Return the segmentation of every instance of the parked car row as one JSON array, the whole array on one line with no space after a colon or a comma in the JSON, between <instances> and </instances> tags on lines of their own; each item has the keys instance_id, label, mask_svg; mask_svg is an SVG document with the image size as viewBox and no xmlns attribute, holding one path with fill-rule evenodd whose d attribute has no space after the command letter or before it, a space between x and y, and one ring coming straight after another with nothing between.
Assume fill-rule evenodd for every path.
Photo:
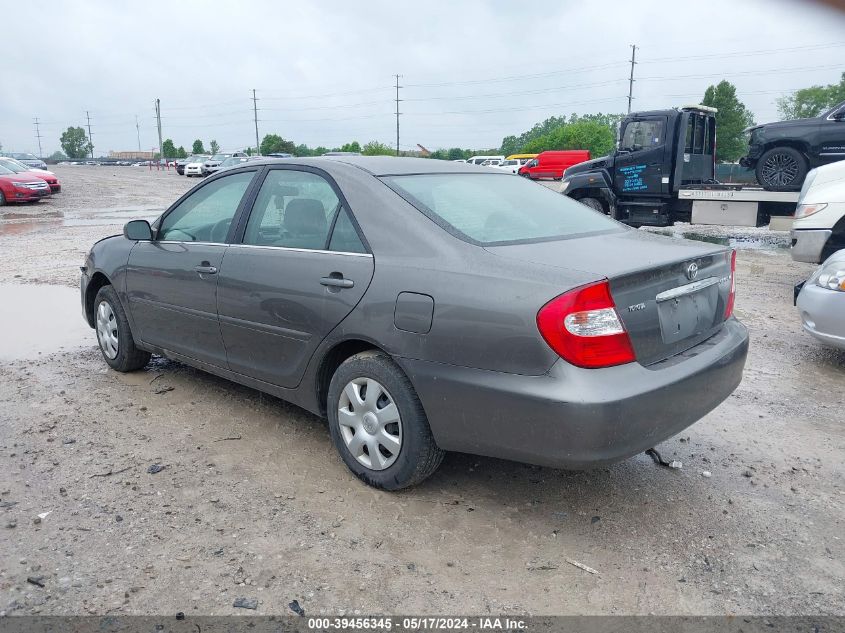
<instances>
[{"instance_id":1,"label":"parked car row","mask_svg":"<svg viewBox=\"0 0 845 633\"><path fill-rule=\"evenodd\" d=\"M10 203L36 202L61 191L61 184L54 173L46 170L30 166L15 159L5 156L0 158L0 206Z\"/></svg>"},{"instance_id":2,"label":"parked car row","mask_svg":"<svg viewBox=\"0 0 845 633\"><path fill-rule=\"evenodd\" d=\"M543 179L559 180L563 178L563 173L567 168L590 160L591 156L589 150L550 150L535 154L516 154L508 156L482 155L474 156L464 160L454 160L457 162L496 168L516 175L520 175L534 180Z\"/></svg>"},{"instance_id":3,"label":"parked car row","mask_svg":"<svg viewBox=\"0 0 845 633\"><path fill-rule=\"evenodd\" d=\"M212 155L196 154L184 159L179 159L174 162L176 170L179 175L204 177L217 172L225 161L231 158L249 158L245 152L234 152L232 153L220 153Z\"/></svg>"}]
</instances>

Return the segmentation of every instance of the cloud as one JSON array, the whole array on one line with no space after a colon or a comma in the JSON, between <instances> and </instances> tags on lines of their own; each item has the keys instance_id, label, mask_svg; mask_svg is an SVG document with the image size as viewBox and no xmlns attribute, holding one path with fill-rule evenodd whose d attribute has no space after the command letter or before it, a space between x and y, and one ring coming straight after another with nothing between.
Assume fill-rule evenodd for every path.
<instances>
[{"instance_id":1,"label":"cloud","mask_svg":"<svg viewBox=\"0 0 845 633\"><path fill-rule=\"evenodd\" d=\"M631 42L639 45L634 88L636 110L698 102L707 85L725 78L737 84L739 96L761 121L776 119L775 98L799 86L835 82L844 68L836 65L845 51L845 15L813 3L769 1L686 3L647 1L596 9L588 3L445 2L412 3L379 1L360 2L241 2L228 4L201 2L66 2L52 4L36 35L24 28L4 32L5 65L11 78L0 101L0 141L8 151L38 151L32 117L40 117L45 155L59 148L58 138L65 127L84 124L86 109L91 115L95 153L137 148L135 116L140 120L142 148L157 147L153 102L161 98L164 136L187 148L195 138L216 139L224 149L237 149L255 143L251 91L257 89L260 135L272 132L308 145L336 146L353 139L393 142L395 132L393 75L400 72L402 145L495 147L505 135L518 133L550 115L625 110Z\"/></svg>"}]
</instances>

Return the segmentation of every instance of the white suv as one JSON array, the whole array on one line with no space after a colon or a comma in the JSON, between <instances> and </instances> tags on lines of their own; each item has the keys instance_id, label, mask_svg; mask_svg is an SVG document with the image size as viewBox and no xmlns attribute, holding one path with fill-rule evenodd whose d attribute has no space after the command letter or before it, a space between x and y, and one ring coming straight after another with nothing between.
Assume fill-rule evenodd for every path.
<instances>
[{"instance_id":1,"label":"white suv","mask_svg":"<svg viewBox=\"0 0 845 633\"><path fill-rule=\"evenodd\" d=\"M820 263L837 250L845 247L845 160L814 168L806 178L800 193L791 233L791 255L794 260L812 263Z\"/></svg>"}]
</instances>

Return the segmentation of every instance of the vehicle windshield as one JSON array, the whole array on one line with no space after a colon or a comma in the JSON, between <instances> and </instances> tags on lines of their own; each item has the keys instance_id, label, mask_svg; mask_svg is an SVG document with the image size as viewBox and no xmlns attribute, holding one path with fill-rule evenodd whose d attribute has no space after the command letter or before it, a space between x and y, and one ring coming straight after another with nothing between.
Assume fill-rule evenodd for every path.
<instances>
[{"instance_id":1,"label":"vehicle windshield","mask_svg":"<svg viewBox=\"0 0 845 633\"><path fill-rule=\"evenodd\" d=\"M18 160L31 160L35 161L40 159L31 154L25 153L14 153L9 155L10 157Z\"/></svg>"},{"instance_id":2,"label":"vehicle windshield","mask_svg":"<svg viewBox=\"0 0 845 633\"><path fill-rule=\"evenodd\" d=\"M212 156L210 160L218 161L222 161L230 157L228 154L216 154Z\"/></svg>"},{"instance_id":3,"label":"vehicle windshield","mask_svg":"<svg viewBox=\"0 0 845 633\"><path fill-rule=\"evenodd\" d=\"M431 174L383 177L383 181L400 195L449 232L463 240L482 245L568 238L593 232L621 230L620 225L606 216L547 188L507 174Z\"/></svg>"},{"instance_id":4,"label":"vehicle windshield","mask_svg":"<svg viewBox=\"0 0 845 633\"><path fill-rule=\"evenodd\" d=\"M21 173L29 170L30 168L26 166L19 163L13 159L4 158L0 158L0 166L2 166L8 170L15 173Z\"/></svg>"},{"instance_id":5,"label":"vehicle windshield","mask_svg":"<svg viewBox=\"0 0 845 633\"><path fill-rule=\"evenodd\" d=\"M0 166L0 175L14 175L15 172L14 172L7 168L1 165Z\"/></svg>"}]
</instances>

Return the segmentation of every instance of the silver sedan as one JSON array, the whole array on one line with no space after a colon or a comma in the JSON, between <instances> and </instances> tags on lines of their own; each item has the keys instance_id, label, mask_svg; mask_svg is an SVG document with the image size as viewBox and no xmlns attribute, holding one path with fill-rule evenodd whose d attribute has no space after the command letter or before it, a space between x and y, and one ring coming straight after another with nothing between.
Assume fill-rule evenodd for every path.
<instances>
[{"instance_id":1,"label":"silver sedan","mask_svg":"<svg viewBox=\"0 0 845 633\"><path fill-rule=\"evenodd\" d=\"M845 249L835 252L818 268L808 280L796 288L797 293L796 304L800 311L803 328L814 337L831 346L845 350Z\"/></svg>"}]
</instances>

